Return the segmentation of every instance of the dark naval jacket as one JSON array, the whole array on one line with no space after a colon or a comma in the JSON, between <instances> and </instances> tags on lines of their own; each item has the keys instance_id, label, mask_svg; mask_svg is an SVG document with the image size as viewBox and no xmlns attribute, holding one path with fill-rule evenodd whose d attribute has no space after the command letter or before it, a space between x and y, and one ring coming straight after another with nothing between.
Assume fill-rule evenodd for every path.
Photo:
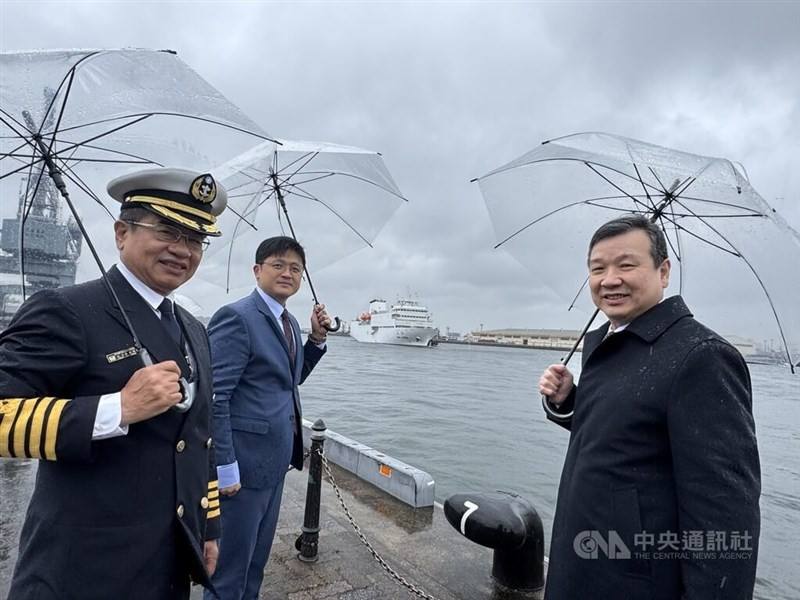
<instances>
[{"instance_id":1,"label":"dark naval jacket","mask_svg":"<svg viewBox=\"0 0 800 600\"><path fill-rule=\"evenodd\" d=\"M549 600L573 600L581 597L614 600L743 599L752 597L759 537L760 468L752 412L749 372L739 352L724 340L694 319L682 299L677 296L665 300L634 320L627 328L606 338L608 324L586 335L579 384L561 408L565 413L574 408L572 419L563 424L571 433L558 494L545 596Z\"/></svg>"},{"instance_id":2,"label":"dark naval jacket","mask_svg":"<svg viewBox=\"0 0 800 600\"><path fill-rule=\"evenodd\" d=\"M204 326L177 305L175 309L196 364L197 393L192 408L183 414L172 409L154 418L130 425L127 435L96 441L91 440L99 396L120 391L143 362L132 349L132 337L101 279L84 284L36 293L20 308L10 326L0 335L0 452L1 457L40 458L36 483L21 535L19 554L9 597L16 600L152 598L175 598L175 590L190 577L203 584L208 582L203 559L203 542L219 536L219 502L210 433L211 378L209 350ZM181 349L166 333L155 312L114 267L107 274L144 347L150 351L154 362L175 360L186 375L190 371Z\"/></svg>"}]
</instances>

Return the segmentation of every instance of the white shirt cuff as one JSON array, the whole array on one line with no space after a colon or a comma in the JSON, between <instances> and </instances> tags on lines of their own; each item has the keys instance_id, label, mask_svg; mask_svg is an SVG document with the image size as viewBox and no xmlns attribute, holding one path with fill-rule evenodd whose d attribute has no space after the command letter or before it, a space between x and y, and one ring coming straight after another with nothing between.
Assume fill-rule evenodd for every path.
<instances>
[{"instance_id":1,"label":"white shirt cuff","mask_svg":"<svg viewBox=\"0 0 800 600\"><path fill-rule=\"evenodd\" d=\"M99 440L127 435L128 431L128 426L121 427L121 395L118 391L117 393L102 395L99 400L93 429L92 440Z\"/></svg>"},{"instance_id":2,"label":"white shirt cuff","mask_svg":"<svg viewBox=\"0 0 800 600\"><path fill-rule=\"evenodd\" d=\"M218 486L220 489L232 486L240 483L240 477L238 461L231 464L217 466Z\"/></svg>"}]
</instances>

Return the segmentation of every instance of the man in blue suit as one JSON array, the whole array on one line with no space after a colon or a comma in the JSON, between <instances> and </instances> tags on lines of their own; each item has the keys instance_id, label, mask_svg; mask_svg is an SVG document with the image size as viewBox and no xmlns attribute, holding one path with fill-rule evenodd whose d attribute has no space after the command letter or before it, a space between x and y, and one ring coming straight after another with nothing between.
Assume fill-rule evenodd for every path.
<instances>
[{"instance_id":1,"label":"man in blue suit","mask_svg":"<svg viewBox=\"0 0 800 600\"><path fill-rule=\"evenodd\" d=\"M282 236L266 239L258 247L253 268L257 286L250 295L217 311L208 325L214 383L213 426L222 510L222 534L218 567L212 580L221 600L257 599L277 524L285 475L290 465L300 470L303 463L300 399L298 389L325 352L326 328L331 323L323 305L315 305L311 315L311 334L302 346L298 321L285 308L286 301L299 290L305 263L304 249L294 239ZM206 592L206 600L214 597Z\"/></svg>"}]
</instances>

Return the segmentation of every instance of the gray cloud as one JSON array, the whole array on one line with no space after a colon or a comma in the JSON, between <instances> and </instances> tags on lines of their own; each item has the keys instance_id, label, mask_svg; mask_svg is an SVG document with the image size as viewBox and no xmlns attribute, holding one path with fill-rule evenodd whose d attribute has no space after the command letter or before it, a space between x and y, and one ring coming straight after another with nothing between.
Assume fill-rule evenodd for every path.
<instances>
[{"instance_id":1,"label":"gray cloud","mask_svg":"<svg viewBox=\"0 0 800 600\"><path fill-rule=\"evenodd\" d=\"M800 227L800 176L795 165L800 143L800 81L796 76L800 47L794 27L800 16L800 5L792 3L658 3L654 2L562 3L60 3L2 2L2 49L129 46L170 48L271 133L280 137L329 141L379 150L409 204L401 208L376 241L374 249L359 252L314 275L323 300L343 316L352 317L376 294L392 299L410 289L434 310L438 324L463 331L479 327L580 327L580 316L565 313L563 303L503 251L493 251L493 232L477 186L469 181L552 137L584 130L604 130L702 154L728 157L743 162L755 188L795 226ZM229 298L199 282L194 286L208 311ZM309 300L304 291L297 305Z\"/></svg>"}]
</instances>

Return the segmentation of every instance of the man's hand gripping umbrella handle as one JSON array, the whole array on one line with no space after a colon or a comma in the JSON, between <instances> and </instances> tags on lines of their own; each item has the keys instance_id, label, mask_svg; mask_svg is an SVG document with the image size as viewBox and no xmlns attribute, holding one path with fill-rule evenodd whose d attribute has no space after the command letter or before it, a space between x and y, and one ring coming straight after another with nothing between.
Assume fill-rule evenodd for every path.
<instances>
[{"instance_id":1,"label":"man's hand gripping umbrella handle","mask_svg":"<svg viewBox=\"0 0 800 600\"><path fill-rule=\"evenodd\" d=\"M178 412L185 412L189 410L193 404L194 400L194 394L191 387L185 377L181 376L179 380L179 384L183 400L171 407ZM140 347L139 352L140 357L145 367L152 366L154 363L151 356L145 347Z\"/></svg>"},{"instance_id":2,"label":"man's hand gripping umbrella handle","mask_svg":"<svg viewBox=\"0 0 800 600\"><path fill-rule=\"evenodd\" d=\"M574 409L568 412L558 412L554 409L555 405L551 403L548 396L542 394L541 399L542 405L545 412L554 422L566 422L570 421L574 413ZM569 361L575 353L595 319L599 313L599 307L594 312L566 357L561 360L561 364L566 366Z\"/></svg>"}]
</instances>

